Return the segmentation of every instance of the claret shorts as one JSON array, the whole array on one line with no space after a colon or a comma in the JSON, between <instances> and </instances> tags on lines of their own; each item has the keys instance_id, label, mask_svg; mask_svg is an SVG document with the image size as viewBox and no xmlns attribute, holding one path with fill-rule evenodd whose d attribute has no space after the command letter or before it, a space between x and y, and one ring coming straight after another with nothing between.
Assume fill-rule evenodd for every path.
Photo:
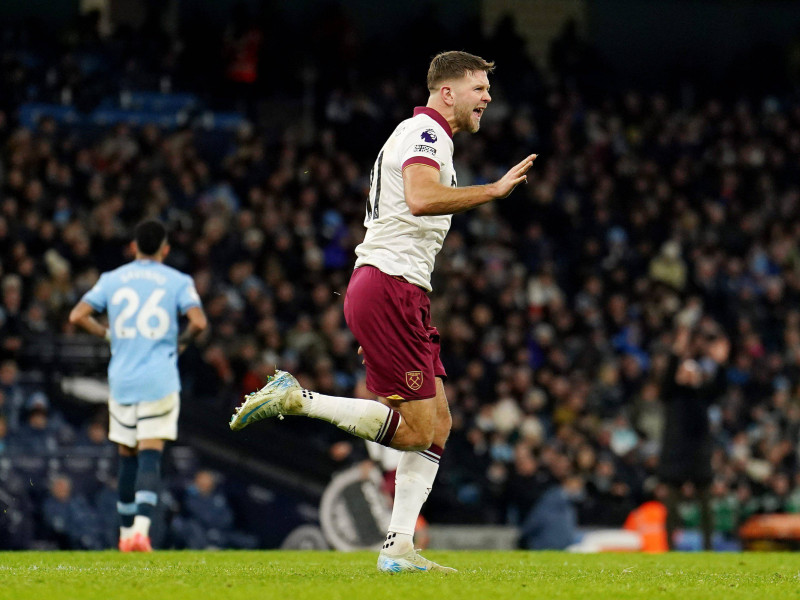
<instances>
[{"instance_id":1,"label":"claret shorts","mask_svg":"<svg viewBox=\"0 0 800 600\"><path fill-rule=\"evenodd\" d=\"M430 325L430 301L425 290L402 279L388 275L373 266L363 266L355 269L348 286L344 304L345 319L350 329L363 349L366 369L366 386L373 394L395 400L415 400L431 398L436 395L435 377L446 378L446 373L440 358L439 331Z\"/></svg>"}]
</instances>

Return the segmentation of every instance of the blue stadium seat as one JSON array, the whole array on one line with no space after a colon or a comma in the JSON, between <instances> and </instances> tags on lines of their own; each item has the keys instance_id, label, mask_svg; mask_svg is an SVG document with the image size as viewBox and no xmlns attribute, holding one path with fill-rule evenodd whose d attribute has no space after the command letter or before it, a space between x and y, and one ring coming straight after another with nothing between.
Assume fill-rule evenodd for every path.
<instances>
[{"instance_id":1,"label":"blue stadium seat","mask_svg":"<svg viewBox=\"0 0 800 600\"><path fill-rule=\"evenodd\" d=\"M26 454L15 454L12 456L13 468L16 474L25 482L30 486L26 489L33 500L37 503L47 496L49 484L48 471L48 460L45 456L41 456Z\"/></svg>"},{"instance_id":2,"label":"blue stadium seat","mask_svg":"<svg viewBox=\"0 0 800 600\"><path fill-rule=\"evenodd\" d=\"M74 491L82 494L86 496L92 496L97 492L100 486L97 475L98 467L98 462L96 458L87 456L67 456L62 459L62 472L72 478Z\"/></svg>"},{"instance_id":3,"label":"blue stadium seat","mask_svg":"<svg viewBox=\"0 0 800 600\"><path fill-rule=\"evenodd\" d=\"M120 105L128 109L159 112L177 112L186 110L190 110L199 104L199 99L194 94L188 93L164 93L152 91L135 91L133 92L124 92L120 94Z\"/></svg>"},{"instance_id":4,"label":"blue stadium seat","mask_svg":"<svg viewBox=\"0 0 800 600\"><path fill-rule=\"evenodd\" d=\"M172 112L159 112L140 110L128 110L116 108L98 108L91 113L89 117L93 124L102 126L113 125L124 123L135 126L141 126L151 124L167 129L174 128L181 124L186 117Z\"/></svg>"},{"instance_id":5,"label":"blue stadium seat","mask_svg":"<svg viewBox=\"0 0 800 600\"><path fill-rule=\"evenodd\" d=\"M33 129L37 127L39 121L45 117L50 117L60 124L78 125L81 121L82 117L75 107L58 104L40 103L28 103L20 106L19 113L19 119L21 124L26 127Z\"/></svg>"},{"instance_id":6,"label":"blue stadium seat","mask_svg":"<svg viewBox=\"0 0 800 600\"><path fill-rule=\"evenodd\" d=\"M215 112L207 111L202 113L195 122L195 125L207 130L233 132L238 129L247 122L246 118L239 113L233 112Z\"/></svg>"}]
</instances>

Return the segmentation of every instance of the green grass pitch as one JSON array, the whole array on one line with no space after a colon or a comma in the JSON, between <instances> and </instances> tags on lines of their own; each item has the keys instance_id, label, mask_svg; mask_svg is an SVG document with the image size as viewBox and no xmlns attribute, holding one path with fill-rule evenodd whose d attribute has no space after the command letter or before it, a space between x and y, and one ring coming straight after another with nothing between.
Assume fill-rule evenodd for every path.
<instances>
[{"instance_id":1,"label":"green grass pitch","mask_svg":"<svg viewBox=\"0 0 800 600\"><path fill-rule=\"evenodd\" d=\"M800 599L800 555L785 553L637 555L628 554L579 555L551 552L427 552L428 557L459 569L456 575L416 573L384 574L375 571L375 553L194 551L161 551L150 554L122 554L115 552L32 552L0 553L0 598L12 600L119 599L263 600L268 599L297 600L390 600L549 599L736 599Z\"/></svg>"}]
</instances>

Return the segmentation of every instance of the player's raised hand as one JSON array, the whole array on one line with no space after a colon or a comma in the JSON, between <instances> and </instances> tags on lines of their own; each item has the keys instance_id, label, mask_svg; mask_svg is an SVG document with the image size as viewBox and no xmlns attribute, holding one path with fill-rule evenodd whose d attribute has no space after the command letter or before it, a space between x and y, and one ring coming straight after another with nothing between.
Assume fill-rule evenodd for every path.
<instances>
[{"instance_id":1,"label":"player's raised hand","mask_svg":"<svg viewBox=\"0 0 800 600\"><path fill-rule=\"evenodd\" d=\"M494 188L494 196L498 199L507 197L517 185L527 180L527 172L532 165L533 161L537 158L537 154L531 154L509 170L502 178L493 184Z\"/></svg>"}]
</instances>

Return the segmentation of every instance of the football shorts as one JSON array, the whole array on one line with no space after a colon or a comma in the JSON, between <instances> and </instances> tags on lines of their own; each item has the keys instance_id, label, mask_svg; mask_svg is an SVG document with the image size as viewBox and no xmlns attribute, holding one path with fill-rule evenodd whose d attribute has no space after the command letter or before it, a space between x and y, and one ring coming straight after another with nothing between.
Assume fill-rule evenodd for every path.
<instances>
[{"instance_id":1,"label":"football shorts","mask_svg":"<svg viewBox=\"0 0 800 600\"><path fill-rule=\"evenodd\" d=\"M113 399L109 399L109 440L130 447L137 447L137 440L151 439L175 440L177 437L178 421L180 406L179 393L176 391L158 400L128 405L121 405Z\"/></svg>"},{"instance_id":2,"label":"football shorts","mask_svg":"<svg viewBox=\"0 0 800 600\"><path fill-rule=\"evenodd\" d=\"M415 400L431 398L436 395L435 377L446 378L446 373L440 358L439 331L430 324L430 300L423 289L400 278L388 275L373 266L363 266L355 269L348 286L344 304L344 311L346 322L363 350L366 369L366 387L375 395L398 400Z\"/></svg>"}]
</instances>

